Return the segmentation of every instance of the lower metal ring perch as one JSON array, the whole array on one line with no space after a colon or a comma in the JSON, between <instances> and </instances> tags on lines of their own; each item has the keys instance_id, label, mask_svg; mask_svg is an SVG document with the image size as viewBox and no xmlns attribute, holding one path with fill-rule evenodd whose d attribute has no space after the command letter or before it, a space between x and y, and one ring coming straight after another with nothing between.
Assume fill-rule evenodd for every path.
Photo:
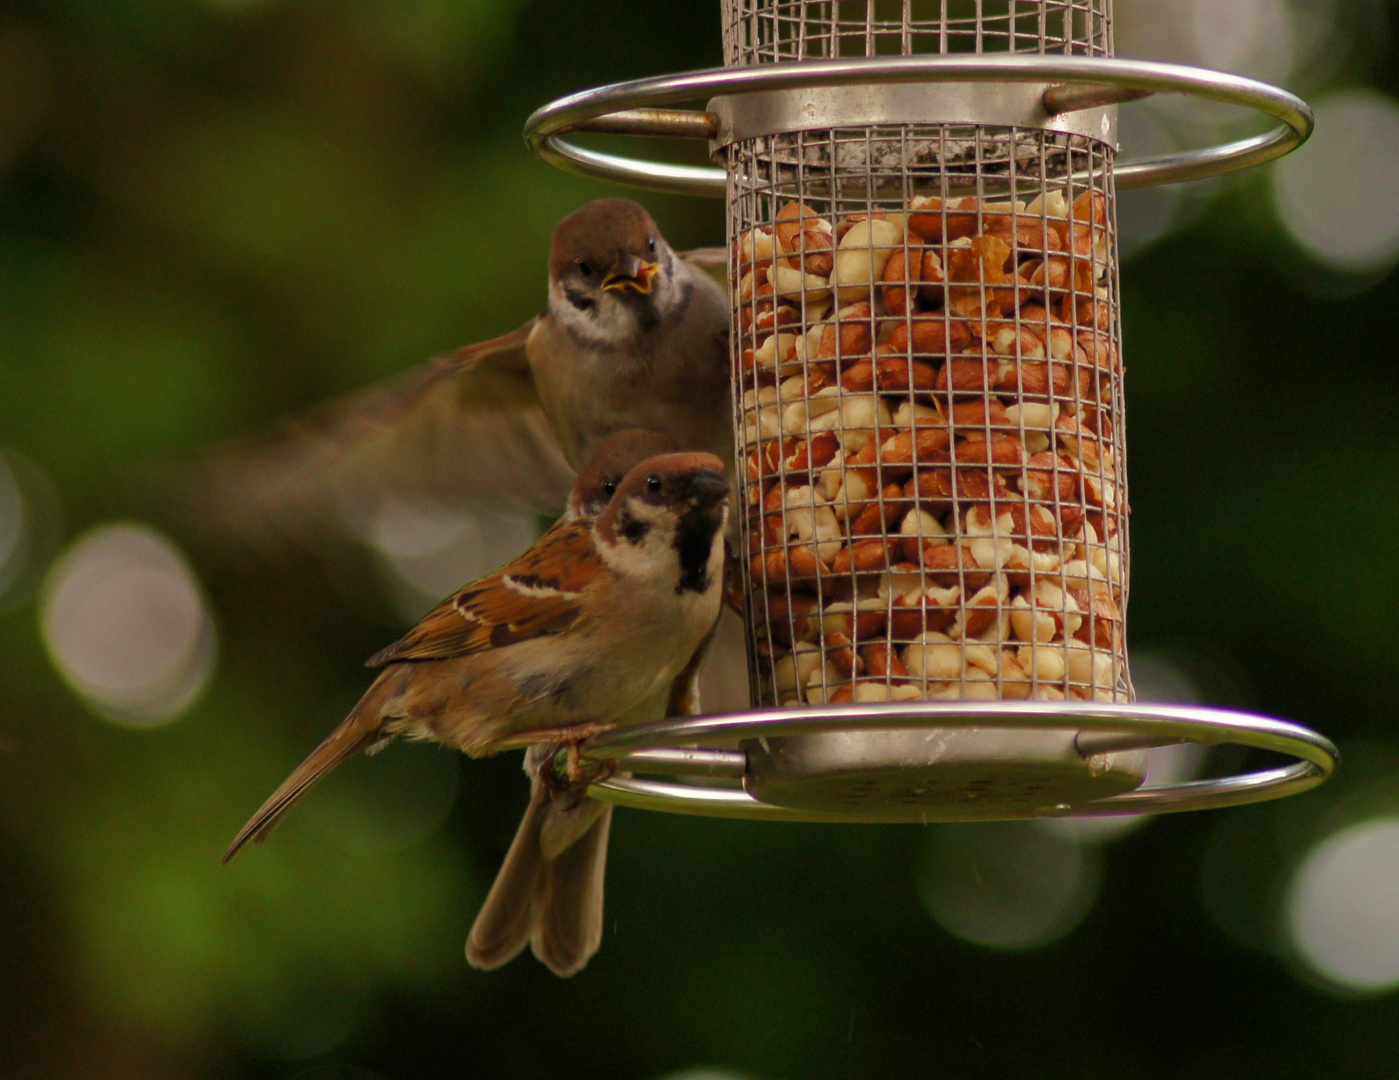
<instances>
[{"instance_id":1,"label":"lower metal ring perch","mask_svg":"<svg viewBox=\"0 0 1399 1080\"><path fill-rule=\"evenodd\" d=\"M1246 713L1197 706L1085 703L1017 702L918 702L798 708L675 719L609 732L589 742L583 756L594 761L614 761L622 772L690 778L692 782L615 777L589 789L595 798L625 806L704 816L815 822L938 822L1174 812L1239 805L1297 794L1325 781L1335 769L1338 751L1329 740L1299 725ZM1227 777L1141 787L1147 749L1183 743L1245 746L1297 758L1293 764ZM714 742L738 742L744 749L706 749Z\"/></svg>"}]
</instances>

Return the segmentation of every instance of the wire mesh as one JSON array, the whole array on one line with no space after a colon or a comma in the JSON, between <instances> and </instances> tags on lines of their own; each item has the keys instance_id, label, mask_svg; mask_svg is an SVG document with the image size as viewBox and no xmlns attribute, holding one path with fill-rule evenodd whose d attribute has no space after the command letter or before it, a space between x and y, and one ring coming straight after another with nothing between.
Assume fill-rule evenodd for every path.
<instances>
[{"instance_id":1,"label":"wire mesh","mask_svg":"<svg viewBox=\"0 0 1399 1080\"><path fill-rule=\"evenodd\" d=\"M982 697L1130 700L1123 626L1128 562L1120 358L1109 151L1103 145L1038 131L981 128L962 130L842 130L781 136L800 163L814 139L824 142L821 167L777 163L766 138L733 146L729 164L740 447L752 667L760 704ZM951 169L931 191L900 167L868 165L907 140L972 146L971 161L1010 162L1004 174L971 196ZM841 144L859 139L864 152L843 156Z\"/></svg>"},{"instance_id":2,"label":"wire mesh","mask_svg":"<svg viewBox=\"0 0 1399 1080\"><path fill-rule=\"evenodd\" d=\"M1113 55L1110 0L724 0L723 33L727 66L866 56L1011 52L1104 56Z\"/></svg>"},{"instance_id":3,"label":"wire mesh","mask_svg":"<svg viewBox=\"0 0 1399 1080\"><path fill-rule=\"evenodd\" d=\"M727 148L736 403L751 682L758 706L924 699L1132 700L1123 623L1127 600L1128 532L1112 147L1092 139L1037 129L945 124L903 124L794 132L735 142ZM863 51L953 51L964 48L1111 53L1107 3L937 4L870 4L731 1L724 5L730 63L772 62Z\"/></svg>"}]
</instances>

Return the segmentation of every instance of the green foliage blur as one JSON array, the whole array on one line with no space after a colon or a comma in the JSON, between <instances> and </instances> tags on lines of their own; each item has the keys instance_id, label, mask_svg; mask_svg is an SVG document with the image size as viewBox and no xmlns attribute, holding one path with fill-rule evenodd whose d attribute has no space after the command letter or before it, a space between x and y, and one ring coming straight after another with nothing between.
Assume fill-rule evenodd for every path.
<instances>
[{"instance_id":1,"label":"green foliage blur","mask_svg":"<svg viewBox=\"0 0 1399 1080\"><path fill-rule=\"evenodd\" d=\"M529 156L518 134L528 113L554 96L606 82L721 63L716 3L534 0L11 0L0 5L0 446L46 473L54 493L47 552L110 519L150 520L183 545L208 596L220 640L213 684L177 722L142 732L111 725L69 691L43 650L31 581L0 615L0 1077L30 1078L636 1077L644 1080L704 1067L755 1080L893 1076L1172 1077L1399 1077L1399 994L1349 995L1304 972L1278 936L1278 897L1297 858L1316 837L1358 816L1399 813L1399 752L1390 682L1399 663L1399 353L1390 337L1399 284L1393 273L1345 278L1310 262L1279 230L1265 169L1194 194L1178 228L1137 252L1123 270L1133 514L1132 648L1195 656L1230 674L1212 700L1296 720L1336 738L1348 759L1333 785L1282 805L1163 818L1103 849L1101 893L1080 926L1056 943L1025 951L987 950L952 937L923 910L918 882L933 829L742 824L620 812L613 835L604 948L584 974L562 983L527 956L489 976L466 967L461 943L525 803L516 758L466 763L428 747L395 747L330 779L267 845L222 868L217 859L237 827L367 685L361 662L402 629L362 555L265 559L209 545L151 489L150 477L218 442L462 344L512 329L540 307L552 223L607 186L561 174ZM721 204L641 195L677 247L721 242ZM1399 92L1395 56L1384 38L1329 81Z\"/></svg>"}]
</instances>

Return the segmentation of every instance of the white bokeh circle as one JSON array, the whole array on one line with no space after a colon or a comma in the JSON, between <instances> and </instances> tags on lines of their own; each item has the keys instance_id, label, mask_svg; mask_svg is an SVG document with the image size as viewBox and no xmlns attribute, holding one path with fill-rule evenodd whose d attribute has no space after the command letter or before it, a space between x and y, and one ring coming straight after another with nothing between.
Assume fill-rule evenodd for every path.
<instances>
[{"instance_id":1,"label":"white bokeh circle","mask_svg":"<svg viewBox=\"0 0 1399 1080\"><path fill-rule=\"evenodd\" d=\"M1295 872L1286 899L1285 916L1289 942L1308 967L1328 981L1352 991L1379 992L1399 988L1399 816L1363 821L1330 835L1310 851Z\"/></svg>"},{"instance_id":2,"label":"white bokeh circle","mask_svg":"<svg viewBox=\"0 0 1399 1080\"><path fill-rule=\"evenodd\" d=\"M1399 259L1399 166L1399 103L1387 95L1367 90L1347 90L1329 94L1315 103L1316 129L1308 143L1277 163L1273 178L1274 201L1280 222L1297 244L1318 261L1334 269L1355 273L1371 273L1385 269Z\"/></svg>"},{"instance_id":3,"label":"white bokeh circle","mask_svg":"<svg viewBox=\"0 0 1399 1080\"><path fill-rule=\"evenodd\" d=\"M1004 950L1021 950L1045 946L1067 935L1083 920L1096 902L1102 883L1102 858L1100 850L1036 828L1033 822L997 822L948 825L931 830L918 888L928 913L950 934L977 945Z\"/></svg>"},{"instance_id":4,"label":"white bokeh circle","mask_svg":"<svg viewBox=\"0 0 1399 1080\"><path fill-rule=\"evenodd\" d=\"M198 698L212 673L215 653L215 630L199 583L181 552L157 530L137 523L112 523L95 528L74 542L52 565L45 584L40 613L44 641L54 665L71 687L107 718L123 726L150 727L173 720Z\"/></svg>"}]
</instances>

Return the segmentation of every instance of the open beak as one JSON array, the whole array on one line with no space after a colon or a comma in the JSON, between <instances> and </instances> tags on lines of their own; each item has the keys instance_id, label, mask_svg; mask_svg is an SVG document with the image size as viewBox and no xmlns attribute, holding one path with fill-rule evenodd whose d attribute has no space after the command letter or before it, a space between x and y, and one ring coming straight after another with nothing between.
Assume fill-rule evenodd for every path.
<instances>
[{"instance_id":1,"label":"open beak","mask_svg":"<svg viewBox=\"0 0 1399 1080\"><path fill-rule=\"evenodd\" d=\"M630 289L642 295L651 293L658 270L658 264L628 258L627 262L631 266L620 266L606 277L603 283L603 289Z\"/></svg>"}]
</instances>

